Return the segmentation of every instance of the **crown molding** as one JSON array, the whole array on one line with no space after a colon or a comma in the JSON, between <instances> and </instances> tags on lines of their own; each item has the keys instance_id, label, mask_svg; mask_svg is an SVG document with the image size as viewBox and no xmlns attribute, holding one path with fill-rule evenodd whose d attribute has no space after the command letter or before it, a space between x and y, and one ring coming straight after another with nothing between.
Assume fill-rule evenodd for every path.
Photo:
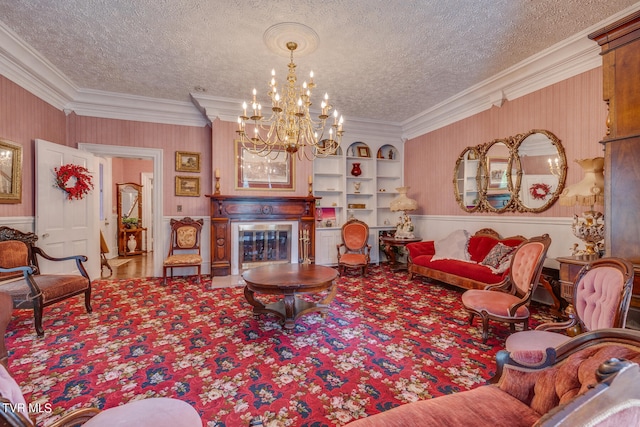
<instances>
[{"instance_id":1,"label":"crown molding","mask_svg":"<svg viewBox=\"0 0 640 427\"><path fill-rule=\"evenodd\" d=\"M402 139L410 139L428 133L486 110L493 106L501 107L506 100L512 100L598 67L602 65L599 46L587 38L589 34L640 9L640 2L537 54L532 56L508 69L450 98L427 110L402 122Z\"/></svg>"},{"instance_id":2,"label":"crown molding","mask_svg":"<svg viewBox=\"0 0 640 427\"><path fill-rule=\"evenodd\" d=\"M201 127L206 126L208 122L191 102L184 102L126 94L86 89L79 89L75 99L67 104L64 109L67 114L72 111L77 115L84 116L147 122Z\"/></svg>"},{"instance_id":3,"label":"crown molding","mask_svg":"<svg viewBox=\"0 0 640 427\"><path fill-rule=\"evenodd\" d=\"M544 88L602 65L598 46L586 38L585 32L557 44L476 85L407 120L402 123L403 137L409 139L428 133L486 110L493 106L501 107L505 101L515 99Z\"/></svg>"},{"instance_id":4,"label":"crown molding","mask_svg":"<svg viewBox=\"0 0 640 427\"><path fill-rule=\"evenodd\" d=\"M190 93L192 103L77 88L63 73L0 21L0 74L51 105L67 113L72 111L79 115L105 118L195 126L202 126L217 119L236 122L240 100L210 96L199 93ZM561 42L401 123L382 122L357 118L348 118L349 128L345 134L360 138L390 138L404 140L419 136L486 110L493 106L500 107L508 100L512 100L600 66L599 46L587 38L588 34L633 12L640 9L639 3Z\"/></svg>"}]
</instances>

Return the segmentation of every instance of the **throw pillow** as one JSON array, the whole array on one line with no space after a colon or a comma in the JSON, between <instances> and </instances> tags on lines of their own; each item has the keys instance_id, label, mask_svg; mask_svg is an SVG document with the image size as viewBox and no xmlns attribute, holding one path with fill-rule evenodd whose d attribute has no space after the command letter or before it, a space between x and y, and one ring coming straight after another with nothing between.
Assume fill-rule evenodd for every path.
<instances>
[{"instance_id":1,"label":"throw pillow","mask_svg":"<svg viewBox=\"0 0 640 427\"><path fill-rule=\"evenodd\" d=\"M482 264L494 268L498 268L502 261L504 257L509 255L516 248L509 246L505 245L502 243L498 243L493 247L481 263Z\"/></svg>"},{"instance_id":2,"label":"throw pillow","mask_svg":"<svg viewBox=\"0 0 640 427\"><path fill-rule=\"evenodd\" d=\"M489 267L494 274L501 274L505 272L510 266L512 257L513 257L514 252L512 250L512 252L502 258L498 267L494 268L493 267Z\"/></svg>"},{"instance_id":3,"label":"throw pillow","mask_svg":"<svg viewBox=\"0 0 640 427\"><path fill-rule=\"evenodd\" d=\"M455 259L469 261L470 257L467 248L469 237L469 233L465 230L456 230L446 237L434 242L435 252L434 259Z\"/></svg>"}]
</instances>

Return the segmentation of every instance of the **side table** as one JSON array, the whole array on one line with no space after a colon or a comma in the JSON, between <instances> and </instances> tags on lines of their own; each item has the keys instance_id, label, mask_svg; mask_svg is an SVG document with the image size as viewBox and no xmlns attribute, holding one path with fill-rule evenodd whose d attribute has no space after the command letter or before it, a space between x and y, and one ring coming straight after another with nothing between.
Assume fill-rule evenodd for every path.
<instances>
[{"instance_id":1,"label":"side table","mask_svg":"<svg viewBox=\"0 0 640 427\"><path fill-rule=\"evenodd\" d=\"M393 236L385 236L380 238L384 246L384 252L387 257L390 261L392 271L406 270L407 268L406 264L400 263L397 260L395 251L391 248L396 247L403 247L410 243L419 242L423 239L417 237L411 238L397 238Z\"/></svg>"}]
</instances>

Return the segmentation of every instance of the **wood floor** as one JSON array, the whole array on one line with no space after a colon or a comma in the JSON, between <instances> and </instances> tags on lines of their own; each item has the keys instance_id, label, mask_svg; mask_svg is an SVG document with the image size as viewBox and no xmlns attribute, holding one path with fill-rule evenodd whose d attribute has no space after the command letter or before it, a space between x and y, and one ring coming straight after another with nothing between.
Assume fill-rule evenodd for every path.
<instances>
[{"instance_id":1,"label":"wood floor","mask_svg":"<svg viewBox=\"0 0 640 427\"><path fill-rule=\"evenodd\" d=\"M109 270L104 266L102 270L102 278L118 279L142 277L153 277L153 252L149 252L140 255L120 257L109 260L113 272L109 277ZM126 263L118 266L117 264L126 260Z\"/></svg>"},{"instance_id":2,"label":"wood floor","mask_svg":"<svg viewBox=\"0 0 640 427\"><path fill-rule=\"evenodd\" d=\"M123 279L145 277L154 277L153 254L151 251L140 255L114 258L108 261L111 266L113 273L109 276L109 270L104 266L102 270L102 278L109 279ZM214 277L211 282L211 288L243 286L243 282L241 276L237 275ZM119 265L122 261L126 261L126 263Z\"/></svg>"}]
</instances>

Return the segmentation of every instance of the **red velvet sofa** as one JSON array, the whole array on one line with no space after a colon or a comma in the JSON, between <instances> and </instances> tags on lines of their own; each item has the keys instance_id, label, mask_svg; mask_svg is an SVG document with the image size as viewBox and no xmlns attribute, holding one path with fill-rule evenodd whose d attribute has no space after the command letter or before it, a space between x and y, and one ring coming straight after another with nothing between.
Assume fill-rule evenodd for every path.
<instances>
[{"instance_id":1,"label":"red velvet sofa","mask_svg":"<svg viewBox=\"0 0 640 427\"><path fill-rule=\"evenodd\" d=\"M527 239L522 236L516 236L503 238L495 231L489 228L480 230L468 238L467 249L469 260L455 259L448 257L443 258L437 256L436 251L437 242L431 241L424 241L405 245L408 252L408 269L411 279L416 275L423 276L466 289L484 289L487 285L499 283L507 276L508 269L498 273L496 270L482 263L494 247L500 243L506 246L514 248Z\"/></svg>"}]
</instances>

